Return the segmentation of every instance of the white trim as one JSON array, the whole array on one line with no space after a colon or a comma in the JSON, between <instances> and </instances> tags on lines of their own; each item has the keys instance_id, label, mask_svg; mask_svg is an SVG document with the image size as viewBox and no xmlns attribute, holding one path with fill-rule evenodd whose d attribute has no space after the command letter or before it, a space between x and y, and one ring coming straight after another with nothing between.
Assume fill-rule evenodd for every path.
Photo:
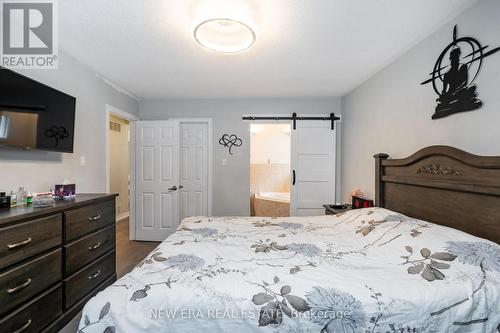
<instances>
[{"instance_id":1,"label":"white trim","mask_svg":"<svg viewBox=\"0 0 500 333\"><path fill-rule=\"evenodd\" d=\"M168 118L168 120L175 120L179 121L179 124L186 123L206 123L208 127L208 215L212 217L213 199L213 182L212 175L213 177L212 171L213 167L212 162L213 155L212 150L212 143L213 139L212 134L212 118Z\"/></svg>"},{"instance_id":2,"label":"white trim","mask_svg":"<svg viewBox=\"0 0 500 333\"><path fill-rule=\"evenodd\" d=\"M119 215L116 216L116 222L120 221L121 220L130 216L129 212L124 212L126 213L123 213Z\"/></svg>"},{"instance_id":3,"label":"white trim","mask_svg":"<svg viewBox=\"0 0 500 333\"><path fill-rule=\"evenodd\" d=\"M109 125L110 115L114 115L129 121L130 125L130 143L129 148L131 165L130 166L130 182L129 213L130 221L129 226L129 237L131 240L135 240L135 227L133 230L130 226L135 225L134 217L135 207L135 200L132 200L135 191L133 172L135 177L135 168L132 162L135 157L134 153L135 141L135 137L133 134L134 122L139 119L137 116L117 108L111 105L107 104L105 106L105 138L104 142L105 148L105 175L106 193L110 193L110 172L109 149Z\"/></svg>"},{"instance_id":4,"label":"white trim","mask_svg":"<svg viewBox=\"0 0 500 333\"><path fill-rule=\"evenodd\" d=\"M140 99L136 96L127 90L111 81L107 79L101 75L97 73L96 72L96 77L100 79L114 89L119 92L132 98L139 103L140 101Z\"/></svg>"},{"instance_id":5,"label":"white trim","mask_svg":"<svg viewBox=\"0 0 500 333\"><path fill-rule=\"evenodd\" d=\"M139 119L138 116L135 115L122 110L115 107L111 105L107 104L106 105L106 109L108 113L111 113L115 115L125 119L129 121L136 121Z\"/></svg>"},{"instance_id":6,"label":"white trim","mask_svg":"<svg viewBox=\"0 0 500 333\"><path fill-rule=\"evenodd\" d=\"M136 122L132 122L130 125L130 161L131 165L130 170L130 192L129 223L129 240L136 240L136 230L135 226L136 208L136 165L135 161L136 157Z\"/></svg>"}]
</instances>

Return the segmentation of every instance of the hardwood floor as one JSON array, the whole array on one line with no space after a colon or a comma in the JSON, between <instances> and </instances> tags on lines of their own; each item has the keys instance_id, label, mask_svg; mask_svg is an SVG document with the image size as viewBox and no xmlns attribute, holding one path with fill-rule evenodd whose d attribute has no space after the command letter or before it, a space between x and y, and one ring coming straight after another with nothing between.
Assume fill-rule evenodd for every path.
<instances>
[{"instance_id":1,"label":"hardwood floor","mask_svg":"<svg viewBox=\"0 0 500 333\"><path fill-rule=\"evenodd\" d=\"M119 278L129 272L157 246L161 243L157 242L153 242L133 241L129 240L129 219L125 218L117 222L116 227L116 244L117 260L116 264L117 276Z\"/></svg>"}]
</instances>

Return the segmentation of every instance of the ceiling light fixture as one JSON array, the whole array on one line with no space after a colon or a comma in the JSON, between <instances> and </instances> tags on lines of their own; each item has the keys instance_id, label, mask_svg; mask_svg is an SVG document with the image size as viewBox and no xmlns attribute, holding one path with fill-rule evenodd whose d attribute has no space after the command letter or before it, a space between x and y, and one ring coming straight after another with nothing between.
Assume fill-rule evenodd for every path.
<instances>
[{"instance_id":1,"label":"ceiling light fixture","mask_svg":"<svg viewBox=\"0 0 500 333\"><path fill-rule=\"evenodd\" d=\"M237 53L249 49L255 42L256 36L253 30L247 25L239 21L225 18L205 20L197 26L194 31L194 38L201 46L209 50L220 53Z\"/></svg>"}]
</instances>

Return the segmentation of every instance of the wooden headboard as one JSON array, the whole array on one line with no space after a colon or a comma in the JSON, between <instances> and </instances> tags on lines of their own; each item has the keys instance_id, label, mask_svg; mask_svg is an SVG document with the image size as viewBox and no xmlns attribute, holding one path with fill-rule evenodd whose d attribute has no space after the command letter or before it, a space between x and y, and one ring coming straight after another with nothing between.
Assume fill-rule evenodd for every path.
<instances>
[{"instance_id":1,"label":"wooden headboard","mask_svg":"<svg viewBox=\"0 0 500 333\"><path fill-rule=\"evenodd\" d=\"M500 157L486 157L474 155L452 147L444 146L432 146L423 149L404 159L389 159L389 155L383 153L375 155L376 167L376 205L416 218L464 231L473 235L488 239L500 244Z\"/></svg>"}]
</instances>

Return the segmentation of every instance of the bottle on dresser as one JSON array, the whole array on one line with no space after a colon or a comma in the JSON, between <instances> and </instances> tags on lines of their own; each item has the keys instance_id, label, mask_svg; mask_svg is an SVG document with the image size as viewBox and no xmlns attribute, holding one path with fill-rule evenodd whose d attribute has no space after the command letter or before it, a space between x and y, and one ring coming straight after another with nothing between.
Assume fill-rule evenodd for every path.
<instances>
[{"instance_id":1,"label":"bottle on dresser","mask_svg":"<svg viewBox=\"0 0 500 333\"><path fill-rule=\"evenodd\" d=\"M0 192L0 208L6 208L10 207L10 196L7 195L6 192Z\"/></svg>"},{"instance_id":2,"label":"bottle on dresser","mask_svg":"<svg viewBox=\"0 0 500 333\"><path fill-rule=\"evenodd\" d=\"M32 193L25 190L24 187L18 187L20 188L16 191L10 191L9 195L5 192L0 192L0 208L4 208L25 205L29 205L32 203L33 197Z\"/></svg>"},{"instance_id":3,"label":"bottle on dresser","mask_svg":"<svg viewBox=\"0 0 500 333\"><path fill-rule=\"evenodd\" d=\"M27 193L24 188L25 187L19 187L19 188L16 194L17 194L17 205L25 205L27 202Z\"/></svg>"},{"instance_id":4,"label":"bottle on dresser","mask_svg":"<svg viewBox=\"0 0 500 333\"><path fill-rule=\"evenodd\" d=\"M10 206L12 207L17 205L17 196L15 192L13 191L11 191L10 194Z\"/></svg>"}]
</instances>

